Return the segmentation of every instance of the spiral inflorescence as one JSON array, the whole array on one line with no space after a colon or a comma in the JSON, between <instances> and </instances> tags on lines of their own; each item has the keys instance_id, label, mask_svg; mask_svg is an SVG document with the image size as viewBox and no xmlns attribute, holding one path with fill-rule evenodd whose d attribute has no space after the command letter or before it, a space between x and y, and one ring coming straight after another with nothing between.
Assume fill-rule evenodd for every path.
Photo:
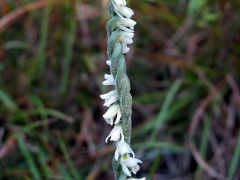
<instances>
[{"instance_id":1,"label":"spiral inflorescence","mask_svg":"<svg viewBox=\"0 0 240 180\"><path fill-rule=\"evenodd\" d=\"M104 106L109 108L103 117L107 123L113 126L112 130L106 139L106 143L109 140L115 142L116 146L115 154L113 160L113 166L115 175L115 179L121 180L125 180L126 178L135 179L130 177L138 172L140 168L138 164L143 162L135 158L135 154L131 148L130 145L132 121L131 122L132 108L132 97L130 93L130 83L126 73L126 66L124 53L125 54L131 49L127 46L132 43L133 43L134 29L136 22L130 18L135 14L130 8L126 7L126 0L111 0L109 4L109 10L111 17L107 23L108 47L107 51L108 59L106 62L108 66L109 64L111 74L105 74L105 81L103 81L103 85L112 86L115 88L107 93L100 96L105 101ZM143 180L144 178L140 178Z\"/></svg>"}]
</instances>

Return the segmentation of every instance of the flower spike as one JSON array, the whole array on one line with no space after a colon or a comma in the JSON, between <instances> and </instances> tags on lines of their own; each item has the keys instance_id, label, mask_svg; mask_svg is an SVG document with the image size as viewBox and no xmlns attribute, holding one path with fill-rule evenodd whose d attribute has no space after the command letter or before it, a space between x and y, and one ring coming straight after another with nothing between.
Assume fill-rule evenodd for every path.
<instances>
[{"instance_id":1,"label":"flower spike","mask_svg":"<svg viewBox=\"0 0 240 180\"><path fill-rule=\"evenodd\" d=\"M132 109L132 100L130 92L130 85L129 80L126 74L126 66L124 54L128 53L131 49L127 46L133 43L134 29L136 22L130 18L134 15L133 10L126 6L126 0L110 0L109 11L112 17L107 23L108 45L108 59L106 63L110 68L110 74L104 74L104 80L102 84L108 86L112 86L115 88L109 92L105 94L100 95L100 98L104 100L104 106L109 107L103 117L107 123L113 126L113 128L105 140L106 142L111 141L115 142L116 148L114 155L113 163L118 164L115 168L120 166L122 171L125 175L124 179L128 180L139 180L132 177L132 174L136 174L140 169L141 160L135 158L135 154L130 146L131 119ZM114 169L117 180L118 169ZM140 180L144 180L147 178L141 178Z\"/></svg>"}]
</instances>

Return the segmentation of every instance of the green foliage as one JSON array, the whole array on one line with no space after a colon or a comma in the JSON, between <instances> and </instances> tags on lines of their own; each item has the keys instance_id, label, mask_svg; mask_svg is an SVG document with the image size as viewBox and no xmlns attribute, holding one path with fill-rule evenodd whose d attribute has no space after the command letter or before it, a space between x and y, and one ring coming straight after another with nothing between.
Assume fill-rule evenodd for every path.
<instances>
[{"instance_id":1,"label":"green foliage","mask_svg":"<svg viewBox=\"0 0 240 180\"><path fill-rule=\"evenodd\" d=\"M49 28L49 17L51 12L51 8L52 8L50 4L46 7L45 7L42 19L41 26L41 33L40 35L41 39L40 39L38 52L36 56L36 60L38 61L38 71L37 69L38 75L42 73L44 70L45 69L46 53L45 53L47 49L46 50L48 36Z\"/></svg>"},{"instance_id":2,"label":"green foliage","mask_svg":"<svg viewBox=\"0 0 240 180\"><path fill-rule=\"evenodd\" d=\"M38 170L32 155L31 154L28 150L27 147L26 143L24 141L23 137L20 135L18 138L18 142L19 148L23 156L27 163L33 178L33 179L38 180L42 179L41 178L40 174Z\"/></svg>"},{"instance_id":3,"label":"green foliage","mask_svg":"<svg viewBox=\"0 0 240 180\"><path fill-rule=\"evenodd\" d=\"M2 103L7 109L11 111L15 111L17 107L17 105L15 103L12 99L7 93L0 89L0 99Z\"/></svg>"},{"instance_id":4,"label":"green foliage","mask_svg":"<svg viewBox=\"0 0 240 180\"><path fill-rule=\"evenodd\" d=\"M60 90L60 91L62 94L66 93L67 88L69 79L69 73L73 56L73 45L75 37L76 22L75 18L74 11L73 7L70 6L73 6L68 4L66 13L67 15L67 24L68 30L67 28L66 36L64 41L66 41L64 55L64 59L62 75Z\"/></svg>"},{"instance_id":5,"label":"green foliage","mask_svg":"<svg viewBox=\"0 0 240 180\"><path fill-rule=\"evenodd\" d=\"M239 165L240 153L240 133L239 131L237 138L236 146L234 152L230 163L228 176L227 179L229 180L233 179L234 175L237 171L238 163Z\"/></svg>"},{"instance_id":6,"label":"green foliage","mask_svg":"<svg viewBox=\"0 0 240 180\"><path fill-rule=\"evenodd\" d=\"M194 15L196 14L203 9L207 2L207 0L190 0L188 6L188 14L190 15Z\"/></svg>"}]
</instances>

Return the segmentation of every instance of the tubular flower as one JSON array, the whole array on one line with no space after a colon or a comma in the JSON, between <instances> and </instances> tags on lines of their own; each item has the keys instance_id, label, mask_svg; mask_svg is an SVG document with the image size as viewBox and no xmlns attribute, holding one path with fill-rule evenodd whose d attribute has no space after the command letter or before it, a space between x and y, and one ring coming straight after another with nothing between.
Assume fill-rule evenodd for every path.
<instances>
[{"instance_id":1,"label":"tubular flower","mask_svg":"<svg viewBox=\"0 0 240 180\"><path fill-rule=\"evenodd\" d=\"M122 127L119 125L115 125L111 132L110 133L107 137L105 141L106 141L107 144L109 137L110 139L110 141L118 141L121 139L119 138L124 139L124 136L122 131Z\"/></svg>"},{"instance_id":2,"label":"tubular flower","mask_svg":"<svg viewBox=\"0 0 240 180\"><path fill-rule=\"evenodd\" d=\"M134 175L135 174L139 171L140 167L139 167L138 163L142 163L142 161L138 159L131 157L126 153L124 154L123 154L120 160L120 163L125 174L129 176L131 176L131 171Z\"/></svg>"},{"instance_id":3,"label":"tubular flower","mask_svg":"<svg viewBox=\"0 0 240 180\"><path fill-rule=\"evenodd\" d=\"M116 10L116 13L118 13L122 16L126 17L127 18L131 18L134 14L134 13L130 8L126 7L122 6L124 7L119 7L117 12Z\"/></svg>"},{"instance_id":4,"label":"tubular flower","mask_svg":"<svg viewBox=\"0 0 240 180\"><path fill-rule=\"evenodd\" d=\"M111 125L116 124L120 121L121 116L121 112L118 104L112 104L114 105L110 106L106 113L103 115L103 117L107 123ZM114 118L117 116L116 120L115 121L114 123Z\"/></svg>"},{"instance_id":5,"label":"tubular flower","mask_svg":"<svg viewBox=\"0 0 240 180\"><path fill-rule=\"evenodd\" d=\"M106 74L104 75L105 81L103 81L103 85L115 85L115 81L113 75L112 74L108 75L110 74Z\"/></svg>"},{"instance_id":6,"label":"tubular flower","mask_svg":"<svg viewBox=\"0 0 240 180\"><path fill-rule=\"evenodd\" d=\"M134 15L134 11L126 6L126 0L110 0L109 11L111 15L111 19L107 22L108 40L108 59L106 63L110 68L110 74L105 74L104 77L103 85L114 87L114 89L105 94L100 95L100 97L104 102L104 106L109 107L103 117L107 123L113 126L113 128L105 140L106 142L111 141L115 142L116 148L114 156L113 162L118 164L119 169L114 169L115 174L115 178L118 179L118 177L123 175L125 180L138 180L135 178L131 178L132 174L136 174L140 169L139 165L143 162L136 158L134 153L130 146L131 117L132 107L132 101L130 91L130 84L126 74L126 67L124 54L130 51L129 45L133 43L135 21L130 18ZM147 178L141 178L140 180L144 180Z\"/></svg>"},{"instance_id":7,"label":"tubular flower","mask_svg":"<svg viewBox=\"0 0 240 180\"><path fill-rule=\"evenodd\" d=\"M105 103L103 105L107 107L108 107L114 103L118 100L117 91L115 90L114 90L110 91L110 92L106 94L100 95L101 99L105 100Z\"/></svg>"},{"instance_id":8,"label":"tubular flower","mask_svg":"<svg viewBox=\"0 0 240 180\"><path fill-rule=\"evenodd\" d=\"M123 156L125 154L131 154L134 158L135 156L135 154L129 145L130 144L128 144L123 140L121 140L121 141L117 143L117 147L116 148L114 157L116 161L118 161L120 156Z\"/></svg>"}]
</instances>

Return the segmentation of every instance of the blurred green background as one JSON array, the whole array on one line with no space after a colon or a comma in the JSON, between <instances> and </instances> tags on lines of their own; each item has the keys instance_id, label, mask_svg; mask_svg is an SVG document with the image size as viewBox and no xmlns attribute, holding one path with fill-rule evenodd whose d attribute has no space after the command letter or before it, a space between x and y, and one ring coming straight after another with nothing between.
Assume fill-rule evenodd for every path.
<instances>
[{"instance_id":1,"label":"blurred green background","mask_svg":"<svg viewBox=\"0 0 240 180\"><path fill-rule=\"evenodd\" d=\"M105 144L105 138L111 129L104 121L102 116L105 111L99 95L108 91L102 86L103 74L109 71L106 65L106 36L105 25L108 18L107 9L107 0L57 0L53 1L41 0L0 0L0 179L7 180L24 179L82 180L113 180L111 164L114 148L112 144ZM204 180L217 179L240 180L240 69L240 0L220 0L216 1L204 0L129 0L128 4L135 12L133 19L137 21L134 40L131 50L127 55L128 74L131 82L133 99L133 126L132 145L137 157L144 161L138 177L145 176L149 179L160 180Z\"/></svg>"}]
</instances>

